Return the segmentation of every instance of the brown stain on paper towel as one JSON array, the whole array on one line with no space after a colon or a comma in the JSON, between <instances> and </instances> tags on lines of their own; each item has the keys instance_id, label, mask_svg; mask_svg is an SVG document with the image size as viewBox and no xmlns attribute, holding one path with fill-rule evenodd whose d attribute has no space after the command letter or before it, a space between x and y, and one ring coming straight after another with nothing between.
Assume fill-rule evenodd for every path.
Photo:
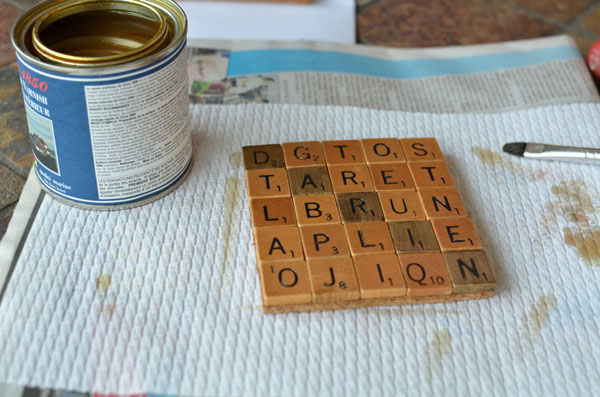
<instances>
[{"instance_id":1,"label":"brown stain on paper towel","mask_svg":"<svg viewBox=\"0 0 600 397\"><path fill-rule=\"evenodd\" d=\"M452 352L452 336L448 329L443 329L436 332L433 339L429 345L432 357L435 361L441 361L444 357Z\"/></svg>"},{"instance_id":2,"label":"brown stain on paper towel","mask_svg":"<svg viewBox=\"0 0 600 397\"><path fill-rule=\"evenodd\" d=\"M567 180L551 187L551 191L555 199L545 204L546 213L542 220L550 227L559 221L559 217L563 218L569 225L562 228L563 238L564 243L575 248L578 255L584 262L591 266L600 266L600 225L590 216L597 212L598 208L594 201L585 184L582 180Z\"/></svg>"},{"instance_id":3,"label":"brown stain on paper towel","mask_svg":"<svg viewBox=\"0 0 600 397\"><path fill-rule=\"evenodd\" d=\"M513 173L517 173L524 174L528 179L535 180L542 180L547 176L548 172L540 169L536 169L530 166L526 166L511 160L506 156L487 148L476 146L472 146L471 151L479 160L487 166L494 168L499 168L507 170Z\"/></svg>"},{"instance_id":4,"label":"brown stain on paper towel","mask_svg":"<svg viewBox=\"0 0 600 397\"><path fill-rule=\"evenodd\" d=\"M531 305L529 311L524 315L523 324L520 330L517 342L524 350L531 351L535 343L541 339L541 333L544 328L548 326L551 313L555 311L557 306L557 298L553 295L546 295L540 297L535 304Z\"/></svg>"},{"instance_id":5,"label":"brown stain on paper towel","mask_svg":"<svg viewBox=\"0 0 600 397\"><path fill-rule=\"evenodd\" d=\"M97 278L96 283L96 289L99 291L106 291L110 287L112 283L112 279L110 275L104 274Z\"/></svg>"}]
</instances>

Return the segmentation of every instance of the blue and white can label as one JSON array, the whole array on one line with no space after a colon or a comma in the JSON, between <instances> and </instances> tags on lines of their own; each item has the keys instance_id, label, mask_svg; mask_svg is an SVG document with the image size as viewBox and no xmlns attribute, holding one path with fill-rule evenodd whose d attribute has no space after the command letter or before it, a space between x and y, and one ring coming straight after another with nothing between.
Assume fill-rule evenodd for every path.
<instances>
[{"instance_id":1,"label":"blue and white can label","mask_svg":"<svg viewBox=\"0 0 600 397\"><path fill-rule=\"evenodd\" d=\"M17 53L20 78L35 160L36 171L43 186L54 195L88 207L100 207L134 203L159 194L175 184L186 172L191 165L192 151L187 87L185 39L170 55L152 64L119 73L91 75L68 75L30 65Z\"/></svg>"}]
</instances>

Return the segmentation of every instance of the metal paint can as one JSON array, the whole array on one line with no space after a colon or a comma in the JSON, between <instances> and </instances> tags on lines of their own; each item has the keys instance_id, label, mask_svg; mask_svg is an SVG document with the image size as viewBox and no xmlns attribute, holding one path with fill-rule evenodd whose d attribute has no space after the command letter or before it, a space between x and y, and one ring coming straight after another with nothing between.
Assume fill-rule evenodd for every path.
<instances>
[{"instance_id":1,"label":"metal paint can","mask_svg":"<svg viewBox=\"0 0 600 397\"><path fill-rule=\"evenodd\" d=\"M187 89L186 46L187 20L182 9L173 0L48 0L34 7L17 20L12 31L12 41L16 50L19 72L34 155L36 171L43 188L52 196L73 205L90 209L119 209L141 205L167 194L183 180L191 168L192 150Z\"/></svg>"}]
</instances>

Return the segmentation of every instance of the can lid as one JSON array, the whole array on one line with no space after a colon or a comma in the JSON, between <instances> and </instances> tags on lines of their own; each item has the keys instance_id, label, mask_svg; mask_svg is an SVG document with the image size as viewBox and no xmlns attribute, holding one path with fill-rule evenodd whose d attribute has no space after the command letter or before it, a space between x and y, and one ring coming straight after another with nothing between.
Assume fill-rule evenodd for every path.
<instances>
[{"instance_id":1,"label":"can lid","mask_svg":"<svg viewBox=\"0 0 600 397\"><path fill-rule=\"evenodd\" d=\"M169 26L161 11L140 0L89 0L82 2L67 2L37 19L31 32L33 49L41 59L54 64L68 66L106 66L128 62L158 51L167 45L170 37Z\"/></svg>"}]
</instances>

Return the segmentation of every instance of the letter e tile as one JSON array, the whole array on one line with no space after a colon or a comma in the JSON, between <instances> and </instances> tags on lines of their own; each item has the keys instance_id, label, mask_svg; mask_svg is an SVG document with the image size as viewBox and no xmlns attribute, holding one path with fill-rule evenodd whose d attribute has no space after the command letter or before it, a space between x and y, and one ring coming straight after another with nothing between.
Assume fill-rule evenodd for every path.
<instances>
[{"instance_id":1,"label":"letter e tile","mask_svg":"<svg viewBox=\"0 0 600 397\"><path fill-rule=\"evenodd\" d=\"M356 300L360 298L360 293L352 259L349 257L341 258L310 259L307 261L314 302L323 303L341 301Z\"/></svg>"},{"instance_id":2,"label":"letter e tile","mask_svg":"<svg viewBox=\"0 0 600 397\"><path fill-rule=\"evenodd\" d=\"M437 218L431 219L432 226L442 251L481 250L482 246L480 239L471 220L465 216L458 218Z\"/></svg>"},{"instance_id":3,"label":"letter e tile","mask_svg":"<svg viewBox=\"0 0 600 397\"><path fill-rule=\"evenodd\" d=\"M263 301L264 306L283 305L310 303L312 300L312 296L309 277L306 262L303 260L292 260L294 261L275 262L259 264L259 268Z\"/></svg>"}]
</instances>

